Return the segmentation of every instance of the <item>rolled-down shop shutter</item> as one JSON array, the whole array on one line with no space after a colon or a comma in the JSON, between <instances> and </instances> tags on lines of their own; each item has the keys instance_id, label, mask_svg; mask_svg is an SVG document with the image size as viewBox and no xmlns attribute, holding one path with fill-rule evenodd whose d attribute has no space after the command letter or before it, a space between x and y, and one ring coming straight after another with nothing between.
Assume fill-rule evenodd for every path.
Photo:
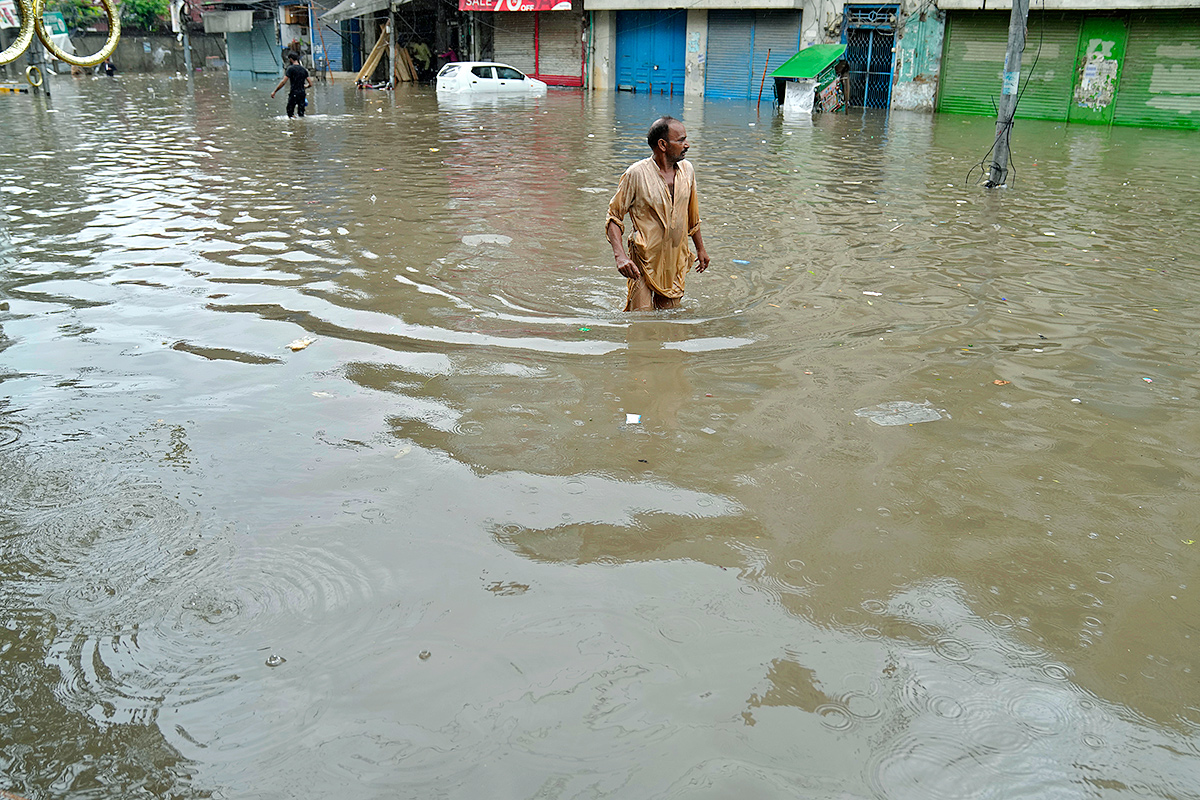
<instances>
[{"instance_id":1,"label":"rolled-down shop shutter","mask_svg":"<svg viewBox=\"0 0 1200 800\"><path fill-rule=\"evenodd\" d=\"M972 12L951 12L948 22L937 111L943 112L994 116L1000 94L1007 44L1009 12ZM1037 11L1030 14L1026 47L1022 61L1020 87L1021 95L1016 114L1016 118L1065 120L1072 95L1080 19L1079 15Z\"/></svg>"},{"instance_id":2,"label":"rolled-down shop shutter","mask_svg":"<svg viewBox=\"0 0 1200 800\"><path fill-rule=\"evenodd\" d=\"M1066 120L1073 97L1075 69L1082 16L1077 13L1030 11L1027 39L1021 67L1021 94L1016 114L1016 118L1052 120Z\"/></svg>"},{"instance_id":3,"label":"rolled-down shop shutter","mask_svg":"<svg viewBox=\"0 0 1200 800\"><path fill-rule=\"evenodd\" d=\"M495 24L493 46L495 60L512 66L531 76L535 70L534 57L534 20L535 12L495 12L493 15Z\"/></svg>"},{"instance_id":4,"label":"rolled-down shop shutter","mask_svg":"<svg viewBox=\"0 0 1200 800\"><path fill-rule=\"evenodd\" d=\"M708 31L705 73L705 96L709 98L744 98L748 96L750 65L753 43L753 11L714 10L708 11Z\"/></svg>"},{"instance_id":5,"label":"rolled-down shop shutter","mask_svg":"<svg viewBox=\"0 0 1200 800\"><path fill-rule=\"evenodd\" d=\"M754 99L763 83L764 65L769 73L799 51L800 12L767 10L751 11L710 10L708 17L708 36L705 85L705 95L711 98ZM773 89L763 92L773 98Z\"/></svg>"},{"instance_id":6,"label":"rolled-down shop shutter","mask_svg":"<svg viewBox=\"0 0 1200 800\"><path fill-rule=\"evenodd\" d=\"M581 86L583 81L582 11L573 10L533 12L496 12L493 46L496 61L511 65L531 76L537 77L555 85ZM581 0L574 1L581 7Z\"/></svg>"},{"instance_id":7,"label":"rolled-down shop shutter","mask_svg":"<svg viewBox=\"0 0 1200 800\"><path fill-rule=\"evenodd\" d=\"M1128 43L1113 118L1114 124L1161 127L1200 128L1200 11L1192 10L1132 12L1130 19Z\"/></svg>"},{"instance_id":8,"label":"rolled-down shop shutter","mask_svg":"<svg viewBox=\"0 0 1200 800\"><path fill-rule=\"evenodd\" d=\"M755 12L753 51L753 65L750 77L750 99L756 98L760 90L767 99L774 98L773 81L763 79L798 52L800 48L801 11L759 10Z\"/></svg>"},{"instance_id":9,"label":"rolled-down shop shutter","mask_svg":"<svg viewBox=\"0 0 1200 800\"><path fill-rule=\"evenodd\" d=\"M947 17L938 102L938 112L978 115L995 114L994 99L999 92L1006 48L1007 32L1007 15L980 12L952 11Z\"/></svg>"},{"instance_id":10,"label":"rolled-down shop shutter","mask_svg":"<svg viewBox=\"0 0 1200 800\"><path fill-rule=\"evenodd\" d=\"M582 13L573 10L538 12L537 35L538 48L537 73L540 78L556 85L566 85L581 86L583 76ZM575 4L581 4L579 0L575 0Z\"/></svg>"},{"instance_id":11,"label":"rolled-down shop shutter","mask_svg":"<svg viewBox=\"0 0 1200 800\"><path fill-rule=\"evenodd\" d=\"M252 59L252 68L255 74L266 75L281 74L284 69L279 47L277 43L276 28L274 20L254 21L251 33Z\"/></svg>"}]
</instances>

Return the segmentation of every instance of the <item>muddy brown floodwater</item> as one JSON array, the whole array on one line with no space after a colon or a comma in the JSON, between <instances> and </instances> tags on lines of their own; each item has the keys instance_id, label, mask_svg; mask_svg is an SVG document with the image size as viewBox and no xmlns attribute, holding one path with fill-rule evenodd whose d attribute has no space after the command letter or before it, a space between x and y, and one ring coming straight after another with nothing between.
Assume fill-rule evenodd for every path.
<instances>
[{"instance_id":1,"label":"muddy brown floodwater","mask_svg":"<svg viewBox=\"0 0 1200 800\"><path fill-rule=\"evenodd\" d=\"M1200 141L1194 133L1018 123L1013 188L987 193L967 177L990 143L993 121L950 116L820 116L807 126L743 104L553 91L545 99L441 105L426 88L363 94L341 84L316 88L308 120L288 121L271 85L127 77L55 82L54 98L4 98L0 275L0 788L31 798L951 798L1200 797L1200 375ZM691 279L681 311L630 316L603 232L604 208L623 168L644 155L647 122L667 110L688 124L712 269Z\"/></svg>"}]
</instances>

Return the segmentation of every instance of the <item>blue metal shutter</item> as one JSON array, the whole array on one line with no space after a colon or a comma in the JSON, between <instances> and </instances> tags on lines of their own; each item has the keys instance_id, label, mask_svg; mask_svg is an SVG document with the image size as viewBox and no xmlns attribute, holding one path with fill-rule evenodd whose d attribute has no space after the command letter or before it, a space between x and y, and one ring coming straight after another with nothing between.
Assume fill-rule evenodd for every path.
<instances>
[{"instance_id":1,"label":"blue metal shutter","mask_svg":"<svg viewBox=\"0 0 1200 800\"><path fill-rule=\"evenodd\" d=\"M752 67L754 34L754 11L714 10L709 10L705 84L705 96L709 98L744 99L750 95L750 75Z\"/></svg>"},{"instance_id":2,"label":"blue metal shutter","mask_svg":"<svg viewBox=\"0 0 1200 800\"><path fill-rule=\"evenodd\" d=\"M278 41L276 24L274 20L254 21L251 33L252 61L252 69L257 77L281 74L283 70L282 58Z\"/></svg>"},{"instance_id":3,"label":"blue metal shutter","mask_svg":"<svg viewBox=\"0 0 1200 800\"><path fill-rule=\"evenodd\" d=\"M753 37L753 67L750 77L750 90L749 99L757 99L761 87L764 98L774 99L773 83L769 77L770 73L798 52L800 48L801 14L797 11L757 10L755 14ZM767 78L764 84L764 65Z\"/></svg>"},{"instance_id":4,"label":"blue metal shutter","mask_svg":"<svg viewBox=\"0 0 1200 800\"><path fill-rule=\"evenodd\" d=\"M253 77L253 63L251 42L253 33L249 32L225 33L228 67L231 76L240 77Z\"/></svg>"},{"instance_id":5,"label":"blue metal shutter","mask_svg":"<svg viewBox=\"0 0 1200 800\"><path fill-rule=\"evenodd\" d=\"M1114 124L1159 127L1200 128L1200 12L1192 10L1172 10L1168 11L1139 11L1131 14L1127 47L1113 118Z\"/></svg>"},{"instance_id":6,"label":"blue metal shutter","mask_svg":"<svg viewBox=\"0 0 1200 800\"><path fill-rule=\"evenodd\" d=\"M708 16L708 43L705 94L709 98L755 99L763 82L764 66L768 74L799 51L801 14L795 11L731 11L711 10ZM769 99L773 96L773 89L763 91Z\"/></svg>"},{"instance_id":7,"label":"blue metal shutter","mask_svg":"<svg viewBox=\"0 0 1200 800\"><path fill-rule=\"evenodd\" d=\"M330 70L342 70L343 46L341 36L327 23L323 23L318 19L316 23L318 30L316 37L316 41L319 46L323 43L325 60ZM316 13L324 13L319 8Z\"/></svg>"}]
</instances>

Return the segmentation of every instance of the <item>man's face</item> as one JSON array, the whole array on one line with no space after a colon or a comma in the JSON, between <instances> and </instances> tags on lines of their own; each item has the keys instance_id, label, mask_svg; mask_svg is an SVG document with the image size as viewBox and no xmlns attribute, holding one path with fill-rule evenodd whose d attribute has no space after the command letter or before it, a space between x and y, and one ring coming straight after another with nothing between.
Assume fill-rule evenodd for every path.
<instances>
[{"instance_id":1,"label":"man's face","mask_svg":"<svg viewBox=\"0 0 1200 800\"><path fill-rule=\"evenodd\" d=\"M668 136L662 140L665 146L666 156L671 163L678 163L684 159L690 146L687 141L686 128L680 122L672 122L668 129Z\"/></svg>"}]
</instances>

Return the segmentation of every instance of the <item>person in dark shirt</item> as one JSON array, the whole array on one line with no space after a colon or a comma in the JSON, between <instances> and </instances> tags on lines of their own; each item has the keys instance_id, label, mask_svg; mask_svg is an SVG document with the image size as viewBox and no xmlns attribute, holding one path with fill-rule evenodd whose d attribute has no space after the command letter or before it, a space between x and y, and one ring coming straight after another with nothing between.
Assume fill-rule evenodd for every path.
<instances>
[{"instance_id":1,"label":"person in dark shirt","mask_svg":"<svg viewBox=\"0 0 1200 800\"><path fill-rule=\"evenodd\" d=\"M287 114L290 119L297 113L301 118L305 116L306 100L305 90L312 86L312 81L307 70L299 62L299 56L294 53L289 53L288 58L290 64L285 72L285 76L270 94L273 99L277 91L290 81L289 93L287 103Z\"/></svg>"}]
</instances>

